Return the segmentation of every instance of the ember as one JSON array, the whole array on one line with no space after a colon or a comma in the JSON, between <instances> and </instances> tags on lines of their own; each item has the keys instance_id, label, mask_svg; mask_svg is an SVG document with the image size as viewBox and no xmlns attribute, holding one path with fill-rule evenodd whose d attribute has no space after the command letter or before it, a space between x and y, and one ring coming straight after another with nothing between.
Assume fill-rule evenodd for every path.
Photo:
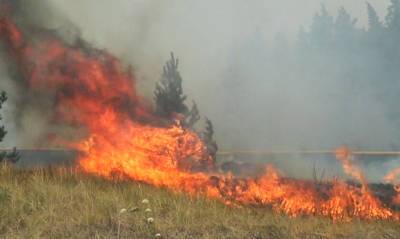
<instances>
[{"instance_id":1,"label":"ember","mask_svg":"<svg viewBox=\"0 0 400 239\"><path fill-rule=\"evenodd\" d=\"M25 80L29 90L53 90L55 99L54 121L60 124L74 125L85 132L85 137L72 141L65 139L66 145L83 153L78 162L80 170L111 179L117 175L156 186L193 195L202 195L220 200L228 204L240 204L272 207L275 211L285 213L291 216L308 215L326 216L336 220L349 220L355 217L365 219L379 219L400 220L400 215L376 198L369 188L361 170L354 166L351 160L351 152L343 147L337 151L338 158L343 164L343 169L361 183L362 188L339 181L327 182L325 187L317 186L315 182L283 178L271 165L267 167L264 174L259 179L247 178L237 178L228 174L212 174L213 161L200 137L194 132L181 126L178 120L170 125L161 124L162 120L157 117L148 103L136 93L134 74L124 70L120 61L105 51L85 48L78 44L70 46L64 43L59 39L48 34L37 41L27 38L10 18L4 17L0 23L1 35Z\"/></svg>"}]
</instances>

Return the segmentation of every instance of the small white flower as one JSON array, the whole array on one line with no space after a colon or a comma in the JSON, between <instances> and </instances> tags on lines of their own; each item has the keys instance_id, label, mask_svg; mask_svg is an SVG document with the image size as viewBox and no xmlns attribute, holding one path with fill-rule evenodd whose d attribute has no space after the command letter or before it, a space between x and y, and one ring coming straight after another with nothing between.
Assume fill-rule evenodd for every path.
<instances>
[{"instance_id":1,"label":"small white flower","mask_svg":"<svg viewBox=\"0 0 400 239\"><path fill-rule=\"evenodd\" d=\"M143 199L142 202L144 204L149 204L149 200L147 199Z\"/></svg>"},{"instance_id":2,"label":"small white flower","mask_svg":"<svg viewBox=\"0 0 400 239\"><path fill-rule=\"evenodd\" d=\"M147 213L151 213L153 211L149 208L148 208L144 211Z\"/></svg>"},{"instance_id":3,"label":"small white flower","mask_svg":"<svg viewBox=\"0 0 400 239\"><path fill-rule=\"evenodd\" d=\"M148 219L147 217L147 222L150 224L154 222L154 218L150 217Z\"/></svg>"},{"instance_id":4,"label":"small white flower","mask_svg":"<svg viewBox=\"0 0 400 239\"><path fill-rule=\"evenodd\" d=\"M159 233L158 232L155 236L155 238L161 238L161 234Z\"/></svg>"},{"instance_id":5,"label":"small white flower","mask_svg":"<svg viewBox=\"0 0 400 239\"><path fill-rule=\"evenodd\" d=\"M127 211L127 209L123 208L120 210L120 214L126 213Z\"/></svg>"}]
</instances>

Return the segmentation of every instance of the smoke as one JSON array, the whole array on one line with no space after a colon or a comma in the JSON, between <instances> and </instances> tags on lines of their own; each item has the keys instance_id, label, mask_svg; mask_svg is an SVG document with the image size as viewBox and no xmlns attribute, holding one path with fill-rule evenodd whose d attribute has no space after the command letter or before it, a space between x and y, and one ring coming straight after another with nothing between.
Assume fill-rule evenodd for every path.
<instances>
[{"instance_id":1,"label":"smoke","mask_svg":"<svg viewBox=\"0 0 400 239\"><path fill-rule=\"evenodd\" d=\"M332 57L332 52L327 52L325 59L333 58L327 66L317 66L314 71L309 66L314 62L304 62L308 53L293 52L293 48L297 43L299 29L303 26L308 31L315 13L319 11L321 1L316 0L300 1L227 1L189 1L180 0L156 2L143 0L122 0L117 3L104 0L69 1L55 0L33 1L21 0L12 2L20 24L38 26L56 30L66 41L72 41L79 36L98 47L107 49L133 66L142 94L151 100L155 83L161 75L162 66L172 50L179 57L185 92L198 103L201 113L213 121L216 131L216 137L221 149L312 149L316 148L329 149L344 144L354 148L381 149L394 148L400 141L399 125L388 116L388 105L379 99L376 89L372 84L352 85L351 69L345 67L350 63ZM3 77L0 87L8 91L11 98L6 108L7 126L10 133L5 144L29 147L35 145L49 130L46 108L52 102L36 102L34 95L21 95L21 87L10 72L6 59L2 57L0 73ZM336 15L339 6L344 6L352 16L358 19L357 28L367 28L366 6L364 1L322 0L331 15ZM383 20L389 0L370 0ZM363 65L361 58L357 65Z\"/></svg>"},{"instance_id":2,"label":"smoke","mask_svg":"<svg viewBox=\"0 0 400 239\"><path fill-rule=\"evenodd\" d=\"M357 147L386 148L398 141L396 126L385 117L381 103L374 96L374 89L367 86L349 93L345 84L333 78L341 74L326 72L315 74L309 72L299 75L304 64L282 54L290 55L291 52L278 52L295 44L298 31L301 26L308 28L314 15L320 8L320 1L311 1L299 3L291 1L255 1L250 4L239 1L200 2L174 1L167 3L157 3L146 1L121 1L117 4L106 1L85 0L78 4L64 1L50 1L42 3L52 7L52 18L62 15L63 19L49 21L56 27L63 26L65 19L75 24L82 34L83 38L120 56L134 66L143 94L151 98L155 81L160 78L162 66L172 50L180 59L185 90L188 95L198 102L202 113L212 119L217 130L217 139L222 149L234 149L330 148L343 144ZM352 15L359 18L358 27L365 27L367 22L365 1L324 1L330 13L335 15L339 6L344 5ZM371 1L383 18L388 1Z\"/></svg>"}]
</instances>

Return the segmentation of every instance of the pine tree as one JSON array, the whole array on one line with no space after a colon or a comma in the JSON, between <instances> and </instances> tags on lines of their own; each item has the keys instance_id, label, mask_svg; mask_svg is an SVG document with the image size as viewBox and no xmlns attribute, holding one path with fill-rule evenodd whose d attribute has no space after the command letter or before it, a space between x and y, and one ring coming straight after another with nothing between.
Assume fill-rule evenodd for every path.
<instances>
[{"instance_id":1,"label":"pine tree","mask_svg":"<svg viewBox=\"0 0 400 239\"><path fill-rule=\"evenodd\" d=\"M334 24L333 17L329 15L325 6L325 5L321 4L321 12L316 14L313 19L313 22L311 26L310 37L311 45L320 48L324 47L329 46L332 40L332 36L333 26Z\"/></svg>"},{"instance_id":2,"label":"pine tree","mask_svg":"<svg viewBox=\"0 0 400 239\"><path fill-rule=\"evenodd\" d=\"M200 114L196 103L193 101L191 110L185 115L184 125L185 127L193 129L194 128L196 123L201 119Z\"/></svg>"},{"instance_id":3,"label":"pine tree","mask_svg":"<svg viewBox=\"0 0 400 239\"><path fill-rule=\"evenodd\" d=\"M381 31L383 27L378 15L376 11L371 4L367 2L368 20L369 32L377 32Z\"/></svg>"},{"instance_id":4,"label":"pine tree","mask_svg":"<svg viewBox=\"0 0 400 239\"><path fill-rule=\"evenodd\" d=\"M174 57L173 53L171 53L171 58L165 65L163 71L162 79L157 83L155 92L156 112L159 116L167 118L171 118L173 113L184 114L188 113L188 108L185 103L187 96L183 94L182 83L182 79L178 69L179 64L179 60Z\"/></svg>"},{"instance_id":5,"label":"pine tree","mask_svg":"<svg viewBox=\"0 0 400 239\"><path fill-rule=\"evenodd\" d=\"M387 33L383 42L384 47L386 56L386 58L390 60L389 63L393 69L398 69L397 63L399 60L400 52L400 48L398 44L400 37L400 0L391 0L391 4L388 8L388 13L386 17L385 17Z\"/></svg>"},{"instance_id":6,"label":"pine tree","mask_svg":"<svg viewBox=\"0 0 400 239\"><path fill-rule=\"evenodd\" d=\"M357 19L353 19L349 13L348 13L344 7L340 7L338 11L338 14L334 23L334 42L341 48L338 48L347 52L350 46L352 48L354 43L358 42L357 36L358 29L356 29L356 25Z\"/></svg>"},{"instance_id":7,"label":"pine tree","mask_svg":"<svg viewBox=\"0 0 400 239\"><path fill-rule=\"evenodd\" d=\"M335 25L335 34L340 36L343 35L348 35L354 32L355 30L355 25L357 21L357 19L352 19L350 15L345 9L344 7L340 7L338 11L338 15L335 22L334 27Z\"/></svg>"},{"instance_id":8,"label":"pine tree","mask_svg":"<svg viewBox=\"0 0 400 239\"><path fill-rule=\"evenodd\" d=\"M193 101L191 108L186 104L187 96L183 93L182 82L182 78L178 70L179 62L171 52L171 58L166 62L161 80L157 83L155 91L156 114L168 120L174 120L178 119L183 127L190 129L200 135L207 148L208 152L212 157L215 160L217 150L218 150L217 144L213 138L214 132L213 126L210 120L206 119L206 124L205 131L200 133L195 131L195 124L201 119L200 114L196 103Z\"/></svg>"},{"instance_id":9,"label":"pine tree","mask_svg":"<svg viewBox=\"0 0 400 239\"><path fill-rule=\"evenodd\" d=\"M388 13L385 19L386 21L387 28L392 31L400 31L400 0L391 0L391 4L388 8Z\"/></svg>"},{"instance_id":10,"label":"pine tree","mask_svg":"<svg viewBox=\"0 0 400 239\"><path fill-rule=\"evenodd\" d=\"M6 160L8 162L16 163L20 158L19 154L16 149L15 147L12 152L1 152L0 155L0 162L2 162ZM7 100L7 96L5 92L3 90L0 94L0 109L2 109L3 105ZM7 133L4 126L0 126L0 142L2 142L4 138ZM0 114L0 120L2 120L2 116Z\"/></svg>"},{"instance_id":11,"label":"pine tree","mask_svg":"<svg viewBox=\"0 0 400 239\"><path fill-rule=\"evenodd\" d=\"M216 155L218 150L218 146L216 142L213 137L214 135L214 130L212 122L207 118L205 124L206 122L205 130L202 135L203 142L204 142L210 155L214 160L216 159Z\"/></svg>"},{"instance_id":12,"label":"pine tree","mask_svg":"<svg viewBox=\"0 0 400 239\"><path fill-rule=\"evenodd\" d=\"M187 96L183 93L182 82L182 78L180 74L178 69L179 63L178 59L175 58L173 53L171 53L171 59L167 61L165 65L163 70L163 74L161 80L157 83L155 92L156 114L163 118L175 120L178 114L182 117L178 117L182 125L187 128L194 129L194 125L198 122L200 118L199 111L195 102L194 101L190 109L186 102Z\"/></svg>"}]
</instances>

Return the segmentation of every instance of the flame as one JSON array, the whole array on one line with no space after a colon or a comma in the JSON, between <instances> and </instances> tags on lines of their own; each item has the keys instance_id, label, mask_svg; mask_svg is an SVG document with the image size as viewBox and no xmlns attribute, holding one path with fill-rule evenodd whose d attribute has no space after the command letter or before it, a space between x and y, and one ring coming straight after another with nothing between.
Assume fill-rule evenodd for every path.
<instances>
[{"instance_id":1,"label":"flame","mask_svg":"<svg viewBox=\"0 0 400 239\"><path fill-rule=\"evenodd\" d=\"M56 37L44 34L37 39L27 39L11 18L5 17L0 22L0 33L10 53L14 58L30 90L41 92L53 92L54 100L54 114L55 122L74 125L85 132L84 136L72 141L67 145L82 152L78 162L80 170L111 179L123 177L176 191L218 199L227 204L239 204L271 207L275 211L285 213L290 216L309 215L327 216L336 220L349 220L355 217L366 219L384 219L399 220L399 214L384 206L370 191L361 170L353 166L351 152L344 147L337 150L338 159L342 161L344 170L362 183L362 189L339 181L327 182L321 185L312 181L283 178L271 165L267 167L263 176L259 178L236 178L228 174L218 174L204 173L204 169L212 169L215 165L204 144L196 133L181 126L178 121L167 125L155 116L150 106L136 92L134 76L130 71L126 71L119 60L107 52L79 45L67 45Z\"/></svg>"},{"instance_id":2,"label":"flame","mask_svg":"<svg viewBox=\"0 0 400 239\"><path fill-rule=\"evenodd\" d=\"M392 199L393 204L398 205L400 205L400 185L398 180L397 182L397 179L400 175L400 168L396 168L388 173L384 178L384 181L388 183L391 183L395 185L394 188L396 192L396 194Z\"/></svg>"},{"instance_id":3,"label":"flame","mask_svg":"<svg viewBox=\"0 0 400 239\"><path fill-rule=\"evenodd\" d=\"M350 150L347 146L342 146L335 150L335 155L338 160L341 161L344 171L349 175L353 177L357 180L361 182L364 187L366 187L367 186L367 182L363 173L361 169L355 166L353 162L354 160L353 156Z\"/></svg>"}]
</instances>

